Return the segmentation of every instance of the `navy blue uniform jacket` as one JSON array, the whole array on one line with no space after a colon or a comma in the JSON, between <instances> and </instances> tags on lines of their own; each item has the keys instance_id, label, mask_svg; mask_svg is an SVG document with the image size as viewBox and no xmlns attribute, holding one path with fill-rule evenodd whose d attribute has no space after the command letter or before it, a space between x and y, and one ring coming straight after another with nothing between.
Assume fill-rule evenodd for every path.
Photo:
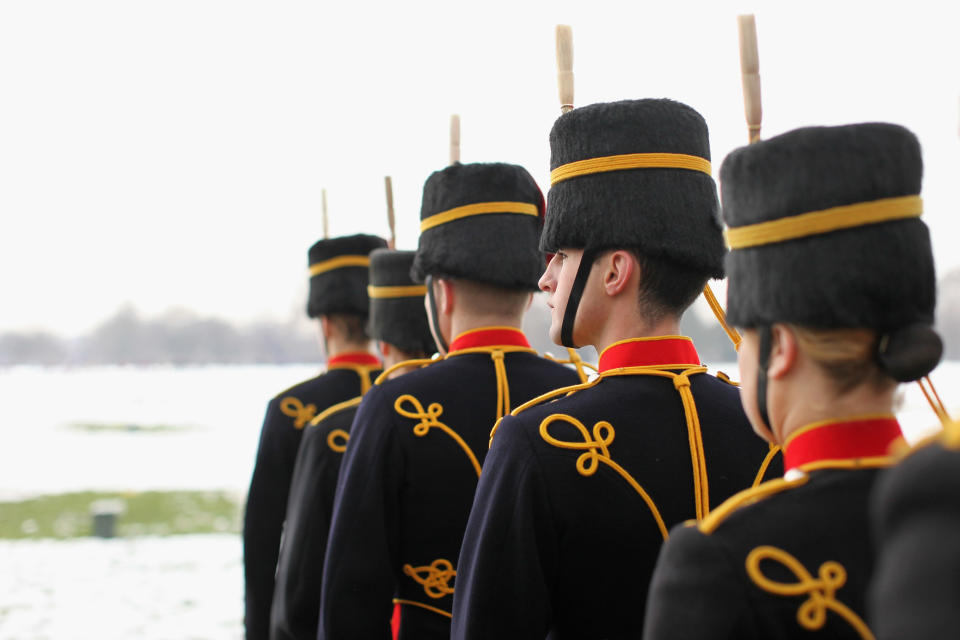
<instances>
[{"instance_id":1,"label":"navy blue uniform jacket","mask_svg":"<svg viewBox=\"0 0 960 640\"><path fill-rule=\"evenodd\" d=\"M535 355L520 332L512 329L487 329L464 333L452 342L447 358L374 387L364 400L355 419L341 469L324 569L319 639L389 638L392 601L401 605L399 638L448 638L455 572L461 541L493 424L508 408L554 388L574 384L580 379L573 370Z\"/></svg>"},{"instance_id":2,"label":"navy blue uniform jacket","mask_svg":"<svg viewBox=\"0 0 960 640\"><path fill-rule=\"evenodd\" d=\"M367 353L347 353L329 359L325 373L303 382L275 396L268 404L245 508L243 535L245 586L245 627L247 640L266 640L269 636L269 621L280 542L291 477L304 426L318 414L330 406L360 395L379 371L379 362Z\"/></svg>"},{"instance_id":3,"label":"navy blue uniform jacket","mask_svg":"<svg viewBox=\"0 0 960 640\"><path fill-rule=\"evenodd\" d=\"M317 632L323 565L339 469L349 436L349 431L362 397L357 397L331 407L316 417L306 429L298 452L291 482L271 613L270 640L315 640Z\"/></svg>"},{"instance_id":4,"label":"navy blue uniform jacket","mask_svg":"<svg viewBox=\"0 0 960 640\"><path fill-rule=\"evenodd\" d=\"M799 430L787 440L784 451L785 476L734 496L698 525L677 527L662 551L650 589L644 638L651 640L674 639L751 639L826 638L849 639L872 638L864 621L867 587L875 564L868 523L868 498L880 467L888 465L887 448L900 434L898 422L892 417L814 424Z\"/></svg>"},{"instance_id":5,"label":"navy blue uniform jacket","mask_svg":"<svg viewBox=\"0 0 960 640\"><path fill-rule=\"evenodd\" d=\"M873 529L877 546L877 566L870 593L869 622L878 640L909 638L948 638L960 635L960 424L949 425L939 439L919 447L895 467L882 473L875 487L872 501Z\"/></svg>"},{"instance_id":6,"label":"navy blue uniform jacket","mask_svg":"<svg viewBox=\"0 0 960 640\"><path fill-rule=\"evenodd\" d=\"M453 617L453 638L637 638L641 634L647 585L668 526L691 518L754 482L771 448L753 433L742 411L737 387L706 374L688 337L622 341L604 350L600 358L600 377L574 393L551 401L547 396L503 419L494 435L461 550ZM693 457L704 462L694 477ZM691 427L693 417L699 419L699 430Z\"/></svg>"}]
</instances>

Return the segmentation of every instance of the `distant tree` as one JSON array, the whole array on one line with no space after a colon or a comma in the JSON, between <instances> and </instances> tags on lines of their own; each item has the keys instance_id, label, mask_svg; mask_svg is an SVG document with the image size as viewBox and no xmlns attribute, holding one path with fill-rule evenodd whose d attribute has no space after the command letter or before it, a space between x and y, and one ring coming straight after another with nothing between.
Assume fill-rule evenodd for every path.
<instances>
[{"instance_id":1,"label":"distant tree","mask_svg":"<svg viewBox=\"0 0 960 640\"><path fill-rule=\"evenodd\" d=\"M7 366L23 364L50 365L61 364L65 360L67 353L66 345L58 338L46 332L19 332L0 335L0 366Z\"/></svg>"}]
</instances>

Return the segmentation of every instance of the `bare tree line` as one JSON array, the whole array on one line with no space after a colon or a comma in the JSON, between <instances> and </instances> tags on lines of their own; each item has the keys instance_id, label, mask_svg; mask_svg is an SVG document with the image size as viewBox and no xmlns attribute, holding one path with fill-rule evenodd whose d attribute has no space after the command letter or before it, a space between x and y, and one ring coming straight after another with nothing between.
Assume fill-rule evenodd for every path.
<instances>
[{"instance_id":1,"label":"bare tree line","mask_svg":"<svg viewBox=\"0 0 960 640\"><path fill-rule=\"evenodd\" d=\"M189 311L173 311L154 318L145 318L127 305L84 336L67 340L46 331L0 333L0 366L27 365L70 366L113 364L166 364L171 365L316 363L322 358L315 331L309 321L294 317L282 322L263 321L239 325L224 319L205 317ZM938 296L937 327L944 340L947 359L960 359L960 270L954 270L940 280ZM736 356L726 335L717 323L702 318L697 313L688 312L680 325L683 332L692 337L704 362L732 362ZM539 298L526 317L524 325L534 348L559 355L564 351L550 342L547 334L550 322L549 311ZM591 348L580 351L584 360L596 360L596 355Z\"/></svg>"}]
</instances>

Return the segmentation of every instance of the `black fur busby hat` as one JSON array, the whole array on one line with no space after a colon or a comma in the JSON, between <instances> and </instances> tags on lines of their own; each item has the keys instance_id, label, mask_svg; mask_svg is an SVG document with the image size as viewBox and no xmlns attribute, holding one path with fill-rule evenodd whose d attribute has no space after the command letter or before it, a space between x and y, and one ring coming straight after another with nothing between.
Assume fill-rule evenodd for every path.
<instances>
[{"instance_id":1,"label":"black fur busby hat","mask_svg":"<svg viewBox=\"0 0 960 640\"><path fill-rule=\"evenodd\" d=\"M424 302L426 287L413 282L410 273L415 253L411 251L399 251L384 249L378 249L370 254L370 285L368 289L370 300L369 334L375 339L381 340L395 346L408 353L420 353L431 354L437 350L428 325Z\"/></svg>"},{"instance_id":2,"label":"black fur busby hat","mask_svg":"<svg viewBox=\"0 0 960 640\"><path fill-rule=\"evenodd\" d=\"M843 126L802 128L734 151L724 160L720 173L723 210L731 250L726 261L729 278L727 318L734 326L757 327L783 321L813 328L873 328L886 337L891 348L906 343L915 355L921 351L936 352L927 370L932 369L939 357L939 339L932 330L935 302L935 272L928 229L920 219L922 163L919 141L909 130L893 124L872 123Z\"/></svg>"},{"instance_id":3,"label":"black fur busby hat","mask_svg":"<svg viewBox=\"0 0 960 640\"><path fill-rule=\"evenodd\" d=\"M369 253L375 249L386 247L386 241L376 236L359 234L320 240L310 247L308 254L310 278L310 288L307 307L308 316L314 318L322 315L343 313L367 317L369 310L369 301L367 292L369 267Z\"/></svg>"},{"instance_id":4,"label":"black fur busby hat","mask_svg":"<svg viewBox=\"0 0 960 640\"><path fill-rule=\"evenodd\" d=\"M551 252L563 247L591 249L636 248L641 254L666 259L702 270L705 276L722 277L725 250L715 185L710 173L710 154L707 125L701 115L689 106L667 99L645 99L596 104L574 109L557 119L550 134L552 185L548 195L547 213L540 248Z\"/></svg>"},{"instance_id":5,"label":"black fur busby hat","mask_svg":"<svg viewBox=\"0 0 960 640\"><path fill-rule=\"evenodd\" d=\"M421 233L411 273L414 279L421 283L428 275L461 278L516 290L535 290L544 266L543 257L537 247L542 225L543 199L541 191L529 173L520 166L501 163L457 164L433 173L426 181L423 190L421 213Z\"/></svg>"}]
</instances>

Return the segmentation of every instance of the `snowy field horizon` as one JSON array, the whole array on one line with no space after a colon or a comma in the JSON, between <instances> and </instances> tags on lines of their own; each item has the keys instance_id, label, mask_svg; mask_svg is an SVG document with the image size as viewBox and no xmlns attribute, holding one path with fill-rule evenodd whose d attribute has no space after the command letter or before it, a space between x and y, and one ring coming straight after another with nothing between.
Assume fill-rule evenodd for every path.
<instances>
[{"instance_id":1,"label":"snowy field horizon","mask_svg":"<svg viewBox=\"0 0 960 640\"><path fill-rule=\"evenodd\" d=\"M254 463L264 409L269 398L321 370L318 365L188 366L13 367L0 369L0 501L13 501L41 495L91 490L126 492L196 490L227 492L242 506ZM95 538L0 540L0 640L63 638L139 638L157 640L175 638L242 639L243 583L241 538L236 532L198 535L137 536L102 539ZM937 421L917 385L902 385L899 416L908 440L914 441L937 429ZM931 376L952 415L959 414L960 360L943 363ZM735 362L710 366L737 378Z\"/></svg>"},{"instance_id":2,"label":"snowy field horizon","mask_svg":"<svg viewBox=\"0 0 960 640\"><path fill-rule=\"evenodd\" d=\"M0 369L0 485L0 500L17 500L40 495L79 491L215 490L231 493L241 502L249 485L262 419L268 399L298 382L317 374L322 368L314 364L293 365L44 367L22 366ZM917 385L901 385L899 417L908 441L913 442L937 429L937 421ZM960 361L946 361L930 375L953 416L960 402L955 394L960 387ZM710 372L722 371L738 379L736 363L710 364Z\"/></svg>"}]
</instances>

